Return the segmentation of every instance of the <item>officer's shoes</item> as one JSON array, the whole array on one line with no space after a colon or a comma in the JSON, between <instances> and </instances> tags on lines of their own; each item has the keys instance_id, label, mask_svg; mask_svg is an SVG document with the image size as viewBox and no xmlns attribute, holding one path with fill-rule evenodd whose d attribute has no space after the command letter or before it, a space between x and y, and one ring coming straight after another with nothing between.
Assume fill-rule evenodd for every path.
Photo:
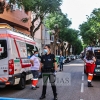
<instances>
[{"instance_id":1,"label":"officer's shoes","mask_svg":"<svg viewBox=\"0 0 100 100\"><path fill-rule=\"evenodd\" d=\"M45 96L43 95L39 98L41 99L45 99Z\"/></svg>"},{"instance_id":2,"label":"officer's shoes","mask_svg":"<svg viewBox=\"0 0 100 100\"><path fill-rule=\"evenodd\" d=\"M36 87L31 87L32 90L36 90Z\"/></svg>"},{"instance_id":3,"label":"officer's shoes","mask_svg":"<svg viewBox=\"0 0 100 100\"><path fill-rule=\"evenodd\" d=\"M54 98L53 100L58 100L57 96L55 97Z\"/></svg>"}]
</instances>

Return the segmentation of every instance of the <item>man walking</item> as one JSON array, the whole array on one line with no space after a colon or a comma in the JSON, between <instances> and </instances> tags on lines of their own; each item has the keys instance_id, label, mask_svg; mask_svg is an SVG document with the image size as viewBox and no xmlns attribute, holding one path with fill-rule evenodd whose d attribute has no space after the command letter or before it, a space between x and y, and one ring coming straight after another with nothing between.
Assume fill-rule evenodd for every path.
<instances>
[{"instance_id":1,"label":"man walking","mask_svg":"<svg viewBox=\"0 0 100 100\"><path fill-rule=\"evenodd\" d=\"M59 61L60 66L60 70L58 71L63 71L63 64L64 56L63 58L62 54L60 54Z\"/></svg>"},{"instance_id":2,"label":"man walking","mask_svg":"<svg viewBox=\"0 0 100 100\"><path fill-rule=\"evenodd\" d=\"M57 64L55 59L55 55L53 54L51 54L50 47L51 46L47 45L44 47L44 51L45 55L42 56L41 61L41 65L43 68L42 67L43 75L43 87L42 94L40 98L40 99L44 99L46 94L47 82L48 78L49 78L53 92L54 98L53 100L57 100L57 95L55 83L55 75L54 74L56 70L57 72Z\"/></svg>"}]
</instances>

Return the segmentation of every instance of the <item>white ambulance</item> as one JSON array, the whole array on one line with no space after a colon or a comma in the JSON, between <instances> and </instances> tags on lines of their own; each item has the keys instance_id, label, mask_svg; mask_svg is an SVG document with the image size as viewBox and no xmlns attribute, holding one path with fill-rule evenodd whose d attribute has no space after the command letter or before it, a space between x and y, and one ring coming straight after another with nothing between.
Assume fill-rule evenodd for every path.
<instances>
[{"instance_id":1,"label":"white ambulance","mask_svg":"<svg viewBox=\"0 0 100 100\"><path fill-rule=\"evenodd\" d=\"M96 66L94 72L94 76L100 76L100 47L99 46L97 47L88 47L87 50L92 50L96 58L96 64L95 62ZM86 63L84 63L84 73L88 74L86 72Z\"/></svg>"},{"instance_id":2,"label":"white ambulance","mask_svg":"<svg viewBox=\"0 0 100 100\"><path fill-rule=\"evenodd\" d=\"M17 85L19 89L23 89L25 88L25 84L26 80L30 80L32 77L31 71L30 68L31 64L29 59L33 52L33 51L37 49L38 50L36 46L36 44L32 38L26 35L19 32L15 32L18 30L13 29L13 28L6 24L0 24L0 87L5 87L7 85Z\"/></svg>"}]
</instances>

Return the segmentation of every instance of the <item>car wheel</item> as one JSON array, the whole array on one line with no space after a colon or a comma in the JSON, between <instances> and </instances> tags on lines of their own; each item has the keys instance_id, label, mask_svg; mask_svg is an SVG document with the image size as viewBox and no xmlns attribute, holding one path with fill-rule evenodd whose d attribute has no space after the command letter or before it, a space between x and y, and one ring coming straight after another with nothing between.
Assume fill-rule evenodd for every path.
<instances>
[{"instance_id":1,"label":"car wheel","mask_svg":"<svg viewBox=\"0 0 100 100\"><path fill-rule=\"evenodd\" d=\"M23 89L25 88L25 83L26 85L25 79L25 75L22 75L20 81L18 85L18 89L22 90Z\"/></svg>"}]
</instances>

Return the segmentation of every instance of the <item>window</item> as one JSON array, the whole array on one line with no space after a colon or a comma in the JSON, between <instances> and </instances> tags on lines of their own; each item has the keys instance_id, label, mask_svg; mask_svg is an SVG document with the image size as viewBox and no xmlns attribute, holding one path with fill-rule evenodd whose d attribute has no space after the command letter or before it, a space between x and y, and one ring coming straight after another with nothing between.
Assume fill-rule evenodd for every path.
<instances>
[{"instance_id":1,"label":"window","mask_svg":"<svg viewBox=\"0 0 100 100\"><path fill-rule=\"evenodd\" d=\"M27 50L27 57L30 58L34 53L34 51L38 51L38 48L36 46L28 44L26 44Z\"/></svg>"},{"instance_id":2,"label":"window","mask_svg":"<svg viewBox=\"0 0 100 100\"><path fill-rule=\"evenodd\" d=\"M34 51L34 46L29 44L26 44L27 50L27 57L29 58L33 55Z\"/></svg>"},{"instance_id":3,"label":"window","mask_svg":"<svg viewBox=\"0 0 100 100\"><path fill-rule=\"evenodd\" d=\"M38 48L35 46L34 50L37 51L38 51Z\"/></svg>"},{"instance_id":4,"label":"window","mask_svg":"<svg viewBox=\"0 0 100 100\"><path fill-rule=\"evenodd\" d=\"M0 60L6 58L7 58L7 41L5 40L0 40Z\"/></svg>"},{"instance_id":5,"label":"window","mask_svg":"<svg viewBox=\"0 0 100 100\"><path fill-rule=\"evenodd\" d=\"M95 50L94 53L97 59L100 59L100 52L97 51L99 50Z\"/></svg>"}]
</instances>

